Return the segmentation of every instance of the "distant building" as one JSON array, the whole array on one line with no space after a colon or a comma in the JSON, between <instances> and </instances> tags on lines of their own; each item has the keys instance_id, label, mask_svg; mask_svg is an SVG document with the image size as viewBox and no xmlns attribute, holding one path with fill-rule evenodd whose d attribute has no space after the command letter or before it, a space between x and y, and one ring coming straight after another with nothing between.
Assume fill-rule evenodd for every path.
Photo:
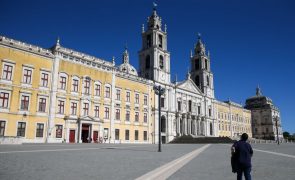
<instances>
[{"instance_id":1,"label":"distant building","mask_svg":"<svg viewBox=\"0 0 295 180\"><path fill-rule=\"evenodd\" d=\"M279 139L283 138L280 113L279 109L275 106L274 105L272 101L269 97L263 96L259 87L257 87L256 91L256 95L247 99L246 102L245 108L251 110L252 122L252 129L253 137L255 138L262 139L266 139L277 140L277 127L278 129Z\"/></svg>"},{"instance_id":2,"label":"distant building","mask_svg":"<svg viewBox=\"0 0 295 180\"><path fill-rule=\"evenodd\" d=\"M231 101L219 102L221 101L216 101L216 106L219 134L218 132L218 136L223 137L227 137L238 138L240 137L242 133L246 133L251 137L252 137L251 118L251 111L243 108L243 106L239 104L235 103Z\"/></svg>"}]
</instances>

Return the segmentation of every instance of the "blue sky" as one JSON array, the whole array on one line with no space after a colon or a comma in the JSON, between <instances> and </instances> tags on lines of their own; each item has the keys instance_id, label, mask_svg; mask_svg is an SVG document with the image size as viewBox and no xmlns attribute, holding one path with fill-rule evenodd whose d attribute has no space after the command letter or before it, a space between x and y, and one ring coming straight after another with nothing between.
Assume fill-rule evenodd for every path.
<instances>
[{"instance_id":1,"label":"blue sky","mask_svg":"<svg viewBox=\"0 0 295 180\"><path fill-rule=\"evenodd\" d=\"M225 100L229 98L233 101L244 104L245 99L255 94L255 88L259 84L264 95L269 96L280 109L284 130L295 133L295 94L295 60L294 56L295 48L295 1L289 0L203 0L158 0L158 13L167 25L168 29L168 48L171 53L171 62L172 80L177 73L178 79L184 79L189 65L189 58L190 52L197 40L197 33L201 32L203 41L210 51L212 68L214 74L215 94L218 100ZM44 47L51 47L59 36L63 46L108 60L115 56L117 64L121 62L121 55L127 42L131 60L131 64L138 68L138 52L141 46L141 25L147 21L147 17L152 13L152 0L126 0L122 1L108 0L80 0L63 1L53 0L48 1L36 0L17 1L9 0L0 0L0 34L11 38Z\"/></svg>"}]
</instances>

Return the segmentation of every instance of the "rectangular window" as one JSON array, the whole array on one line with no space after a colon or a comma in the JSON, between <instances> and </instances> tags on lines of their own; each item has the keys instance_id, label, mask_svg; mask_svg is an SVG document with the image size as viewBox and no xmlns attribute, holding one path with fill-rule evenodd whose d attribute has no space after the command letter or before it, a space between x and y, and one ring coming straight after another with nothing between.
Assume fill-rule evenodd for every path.
<instances>
[{"instance_id":1,"label":"rectangular window","mask_svg":"<svg viewBox=\"0 0 295 180\"><path fill-rule=\"evenodd\" d=\"M85 115L86 117L89 113L89 103L84 103L83 110L84 117Z\"/></svg>"},{"instance_id":2,"label":"rectangular window","mask_svg":"<svg viewBox=\"0 0 295 180\"><path fill-rule=\"evenodd\" d=\"M178 101L178 111L181 111L181 101Z\"/></svg>"},{"instance_id":3,"label":"rectangular window","mask_svg":"<svg viewBox=\"0 0 295 180\"><path fill-rule=\"evenodd\" d=\"M73 81L72 88L73 92L78 92L79 80L75 79L73 79Z\"/></svg>"},{"instance_id":4,"label":"rectangular window","mask_svg":"<svg viewBox=\"0 0 295 180\"><path fill-rule=\"evenodd\" d=\"M189 100L189 112L192 112L192 102L193 101Z\"/></svg>"},{"instance_id":5,"label":"rectangular window","mask_svg":"<svg viewBox=\"0 0 295 180\"><path fill-rule=\"evenodd\" d=\"M95 84L95 94L96 96L100 96L100 87L102 87L98 84Z\"/></svg>"},{"instance_id":6,"label":"rectangular window","mask_svg":"<svg viewBox=\"0 0 295 180\"><path fill-rule=\"evenodd\" d=\"M138 130L135 130L135 140L136 140L140 139L138 137Z\"/></svg>"},{"instance_id":7,"label":"rectangular window","mask_svg":"<svg viewBox=\"0 0 295 180\"><path fill-rule=\"evenodd\" d=\"M28 110L29 106L29 96L23 95L21 97L21 110Z\"/></svg>"},{"instance_id":8,"label":"rectangular window","mask_svg":"<svg viewBox=\"0 0 295 180\"><path fill-rule=\"evenodd\" d=\"M1 92L0 95L0 108L8 108L9 97L9 93L3 92Z\"/></svg>"},{"instance_id":9,"label":"rectangular window","mask_svg":"<svg viewBox=\"0 0 295 180\"><path fill-rule=\"evenodd\" d=\"M147 113L144 113L144 123L147 123Z\"/></svg>"},{"instance_id":10,"label":"rectangular window","mask_svg":"<svg viewBox=\"0 0 295 180\"><path fill-rule=\"evenodd\" d=\"M63 128L62 130L63 126L61 125L56 125L56 138L62 138L62 134Z\"/></svg>"},{"instance_id":11,"label":"rectangular window","mask_svg":"<svg viewBox=\"0 0 295 180\"><path fill-rule=\"evenodd\" d=\"M39 101L39 110L38 108L39 112L45 112L46 110L46 98L40 98Z\"/></svg>"},{"instance_id":12,"label":"rectangular window","mask_svg":"<svg viewBox=\"0 0 295 180\"><path fill-rule=\"evenodd\" d=\"M145 94L144 99L144 105L147 105L148 104L147 100L148 102L148 98Z\"/></svg>"},{"instance_id":13,"label":"rectangular window","mask_svg":"<svg viewBox=\"0 0 295 180\"><path fill-rule=\"evenodd\" d=\"M198 106L198 114L201 114L201 106Z\"/></svg>"},{"instance_id":14,"label":"rectangular window","mask_svg":"<svg viewBox=\"0 0 295 180\"><path fill-rule=\"evenodd\" d=\"M138 104L139 104L139 94L135 94L135 103Z\"/></svg>"},{"instance_id":15,"label":"rectangular window","mask_svg":"<svg viewBox=\"0 0 295 180\"><path fill-rule=\"evenodd\" d=\"M64 114L64 101L60 100L58 100L58 114Z\"/></svg>"},{"instance_id":16,"label":"rectangular window","mask_svg":"<svg viewBox=\"0 0 295 180\"><path fill-rule=\"evenodd\" d=\"M46 73L41 73L41 86L44 87L48 87L48 74Z\"/></svg>"},{"instance_id":17,"label":"rectangular window","mask_svg":"<svg viewBox=\"0 0 295 180\"><path fill-rule=\"evenodd\" d=\"M139 112L135 112L135 122L138 122L139 120Z\"/></svg>"},{"instance_id":18,"label":"rectangular window","mask_svg":"<svg viewBox=\"0 0 295 180\"><path fill-rule=\"evenodd\" d=\"M130 121L130 111L126 111L126 121Z\"/></svg>"},{"instance_id":19,"label":"rectangular window","mask_svg":"<svg viewBox=\"0 0 295 180\"><path fill-rule=\"evenodd\" d=\"M3 74L2 79L8 80L11 81L12 79L12 74L13 66L11 65L5 64L3 68Z\"/></svg>"},{"instance_id":20,"label":"rectangular window","mask_svg":"<svg viewBox=\"0 0 295 180\"><path fill-rule=\"evenodd\" d=\"M66 77L60 77L60 88L63 90L67 89L66 88Z\"/></svg>"},{"instance_id":21,"label":"rectangular window","mask_svg":"<svg viewBox=\"0 0 295 180\"><path fill-rule=\"evenodd\" d=\"M130 92L126 92L126 102L130 102Z\"/></svg>"},{"instance_id":22,"label":"rectangular window","mask_svg":"<svg viewBox=\"0 0 295 180\"><path fill-rule=\"evenodd\" d=\"M43 137L44 128L44 124L40 123L37 123L36 132L36 137Z\"/></svg>"},{"instance_id":23,"label":"rectangular window","mask_svg":"<svg viewBox=\"0 0 295 180\"><path fill-rule=\"evenodd\" d=\"M23 79L23 83L30 84L31 84L32 72L32 70L30 69L24 69Z\"/></svg>"},{"instance_id":24,"label":"rectangular window","mask_svg":"<svg viewBox=\"0 0 295 180\"><path fill-rule=\"evenodd\" d=\"M116 120L120 120L120 109L116 109Z\"/></svg>"},{"instance_id":25,"label":"rectangular window","mask_svg":"<svg viewBox=\"0 0 295 180\"><path fill-rule=\"evenodd\" d=\"M84 87L84 91L85 89L84 93L88 95L90 94L90 78L85 78L85 79L84 83L85 81Z\"/></svg>"},{"instance_id":26,"label":"rectangular window","mask_svg":"<svg viewBox=\"0 0 295 180\"><path fill-rule=\"evenodd\" d=\"M212 111L210 107L209 109L209 114L210 118L212 114Z\"/></svg>"},{"instance_id":27,"label":"rectangular window","mask_svg":"<svg viewBox=\"0 0 295 180\"><path fill-rule=\"evenodd\" d=\"M165 106L165 99L163 98L161 98L161 108L164 108Z\"/></svg>"},{"instance_id":28,"label":"rectangular window","mask_svg":"<svg viewBox=\"0 0 295 180\"><path fill-rule=\"evenodd\" d=\"M95 117L99 117L99 106L95 106L94 113L95 111L94 115L95 113Z\"/></svg>"},{"instance_id":29,"label":"rectangular window","mask_svg":"<svg viewBox=\"0 0 295 180\"><path fill-rule=\"evenodd\" d=\"M119 136L119 129L115 129L115 140L119 140L120 139Z\"/></svg>"},{"instance_id":30,"label":"rectangular window","mask_svg":"<svg viewBox=\"0 0 295 180\"><path fill-rule=\"evenodd\" d=\"M110 98L110 87L106 87L105 92L105 96L106 98Z\"/></svg>"},{"instance_id":31,"label":"rectangular window","mask_svg":"<svg viewBox=\"0 0 295 180\"><path fill-rule=\"evenodd\" d=\"M109 119L109 107L105 107L105 119Z\"/></svg>"},{"instance_id":32,"label":"rectangular window","mask_svg":"<svg viewBox=\"0 0 295 180\"><path fill-rule=\"evenodd\" d=\"M147 131L145 131L143 132L144 140L145 141L147 141Z\"/></svg>"},{"instance_id":33,"label":"rectangular window","mask_svg":"<svg viewBox=\"0 0 295 180\"><path fill-rule=\"evenodd\" d=\"M5 128L6 122L4 121L0 121L0 136L4 136L5 134Z\"/></svg>"},{"instance_id":34,"label":"rectangular window","mask_svg":"<svg viewBox=\"0 0 295 180\"><path fill-rule=\"evenodd\" d=\"M125 140L129 140L129 130L125 130Z\"/></svg>"},{"instance_id":35,"label":"rectangular window","mask_svg":"<svg viewBox=\"0 0 295 180\"><path fill-rule=\"evenodd\" d=\"M71 102L71 115L77 115L77 103L75 102Z\"/></svg>"},{"instance_id":36,"label":"rectangular window","mask_svg":"<svg viewBox=\"0 0 295 180\"><path fill-rule=\"evenodd\" d=\"M24 122L18 122L17 136L24 137L25 137L25 135L26 123Z\"/></svg>"},{"instance_id":37,"label":"rectangular window","mask_svg":"<svg viewBox=\"0 0 295 180\"><path fill-rule=\"evenodd\" d=\"M116 100L120 100L120 96L121 92L120 90L116 90Z\"/></svg>"}]
</instances>

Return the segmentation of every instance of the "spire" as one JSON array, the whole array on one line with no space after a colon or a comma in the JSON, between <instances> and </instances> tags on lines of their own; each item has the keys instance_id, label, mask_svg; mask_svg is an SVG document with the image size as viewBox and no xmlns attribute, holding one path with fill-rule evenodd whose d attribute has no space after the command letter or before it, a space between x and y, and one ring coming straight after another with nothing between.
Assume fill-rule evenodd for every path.
<instances>
[{"instance_id":1,"label":"spire","mask_svg":"<svg viewBox=\"0 0 295 180\"><path fill-rule=\"evenodd\" d=\"M259 84L256 89L256 96L261 96L262 95L261 90L259 86Z\"/></svg>"},{"instance_id":2,"label":"spire","mask_svg":"<svg viewBox=\"0 0 295 180\"><path fill-rule=\"evenodd\" d=\"M149 17L148 18L148 29L157 29L161 30L162 26L161 18L157 15L156 9L157 5L156 3L153 3L153 12L151 16Z\"/></svg>"},{"instance_id":3,"label":"spire","mask_svg":"<svg viewBox=\"0 0 295 180\"><path fill-rule=\"evenodd\" d=\"M129 63L129 54L127 48L128 50L127 46L127 42L125 45L125 49L123 53L123 63Z\"/></svg>"},{"instance_id":4,"label":"spire","mask_svg":"<svg viewBox=\"0 0 295 180\"><path fill-rule=\"evenodd\" d=\"M205 55L206 49L205 51L205 46L202 41L201 39L201 35L202 34L198 33L198 38L197 43L195 47L195 53L196 55L200 54L201 55Z\"/></svg>"},{"instance_id":5,"label":"spire","mask_svg":"<svg viewBox=\"0 0 295 180\"><path fill-rule=\"evenodd\" d=\"M145 30L144 29L144 24L142 24L142 32L143 34Z\"/></svg>"},{"instance_id":6,"label":"spire","mask_svg":"<svg viewBox=\"0 0 295 180\"><path fill-rule=\"evenodd\" d=\"M189 70L189 66L187 69L187 79L191 79L191 75Z\"/></svg>"},{"instance_id":7,"label":"spire","mask_svg":"<svg viewBox=\"0 0 295 180\"><path fill-rule=\"evenodd\" d=\"M113 55L112 60L112 64L115 65L115 57Z\"/></svg>"},{"instance_id":8,"label":"spire","mask_svg":"<svg viewBox=\"0 0 295 180\"><path fill-rule=\"evenodd\" d=\"M56 44L56 46L60 46L60 39L61 38L57 37Z\"/></svg>"}]
</instances>

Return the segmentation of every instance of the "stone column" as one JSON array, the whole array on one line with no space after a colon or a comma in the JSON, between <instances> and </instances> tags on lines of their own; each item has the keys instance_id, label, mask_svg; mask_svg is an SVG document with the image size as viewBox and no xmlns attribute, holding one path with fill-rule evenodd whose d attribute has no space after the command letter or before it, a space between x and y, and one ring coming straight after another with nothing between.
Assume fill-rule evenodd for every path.
<instances>
[{"instance_id":1,"label":"stone column","mask_svg":"<svg viewBox=\"0 0 295 180\"><path fill-rule=\"evenodd\" d=\"M183 127L183 134L186 135L187 135L187 122L186 115L184 114L182 115L183 119L182 117Z\"/></svg>"},{"instance_id":2,"label":"stone column","mask_svg":"<svg viewBox=\"0 0 295 180\"><path fill-rule=\"evenodd\" d=\"M191 119L190 115L187 115L187 122L188 126L187 124L187 129L188 133L187 131L188 135L191 135L192 134L191 129Z\"/></svg>"},{"instance_id":3,"label":"stone column","mask_svg":"<svg viewBox=\"0 0 295 180\"><path fill-rule=\"evenodd\" d=\"M55 137L54 132L55 124L56 98L58 86L59 72L59 66L60 60L59 55L56 51L55 56L55 58L54 58L51 76L51 83L49 101L49 107L48 122L46 140L47 143L54 142L55 142Z\"/></svg>"}]
</instances>

